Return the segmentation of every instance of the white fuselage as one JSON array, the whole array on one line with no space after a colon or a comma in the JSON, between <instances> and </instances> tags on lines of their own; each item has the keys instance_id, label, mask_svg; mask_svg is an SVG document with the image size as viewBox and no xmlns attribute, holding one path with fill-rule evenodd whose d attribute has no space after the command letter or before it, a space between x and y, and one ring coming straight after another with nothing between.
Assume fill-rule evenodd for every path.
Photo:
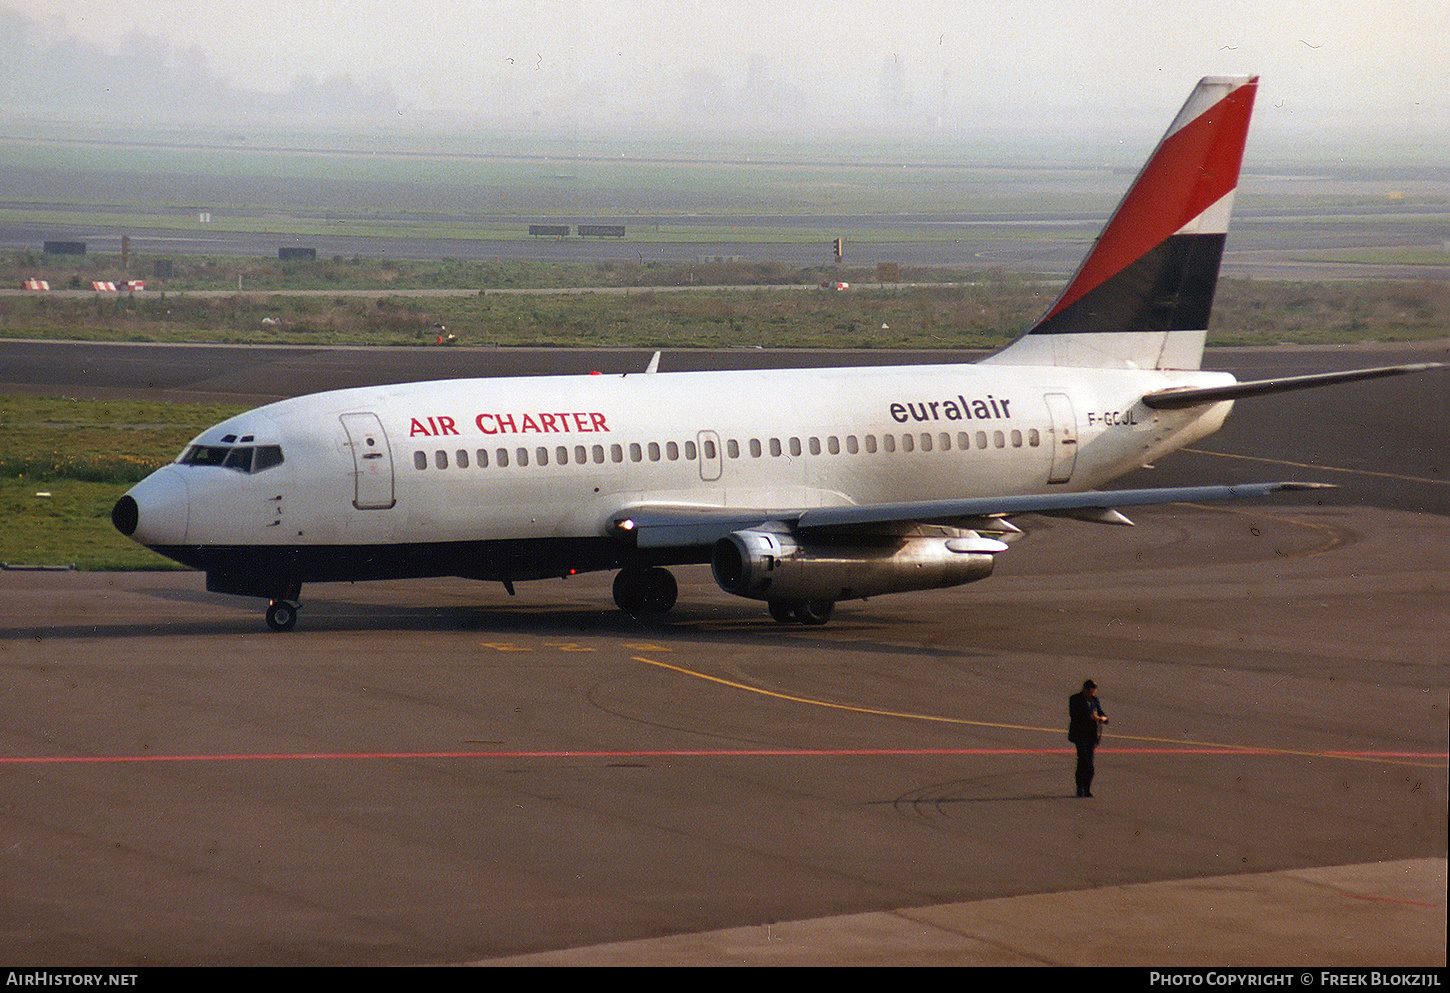
<instances>
[{"instance_id":1,"label":"white fuselage","mask_svg":"<svg viewBox=\"0 0 1450 993\"><path fill-rule=\"evenodd\" d=\"M232 418L198 436L197 445L280 445L282 462L263 471L245 474L219 465L173 464L137 486L151 508L134 537L151 546L371 545L601 536L619 510L638 505L753 509L813 507L1091 489L1217 429L1231 405L1224 403L1188 411L1153 411L1138 402L1143 393L1173 385L1232 383L1227 374L980 365L919 366L451 380L328 392L275 403Z\"/></svg>"}]
</instances>

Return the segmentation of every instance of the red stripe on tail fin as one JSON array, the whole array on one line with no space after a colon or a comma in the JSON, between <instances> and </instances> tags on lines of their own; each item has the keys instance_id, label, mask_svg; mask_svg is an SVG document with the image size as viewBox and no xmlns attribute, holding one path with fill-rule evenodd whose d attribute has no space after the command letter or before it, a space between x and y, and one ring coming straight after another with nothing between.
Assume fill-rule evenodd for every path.
<instances>
[{"instance_id":1,"label":"red stripe on tail fin","mask_svg":"<svg viewBox=\"0 0 1450 993\"><path fill-rule=\"evenodd\" d=\"M1052 317L1166 241L1236 189L1258 78L1253 76L1185 123L1177 120L1144 167L1068 287L1046 316ZM1226 211L1220 230L1202 229L1194 233L1224 233L1227 219ZM1198 87L1224 84L1215 80L1204 80ZM1199 96L1196 90L1185 109Z\"/></svg>"}]
</instances>

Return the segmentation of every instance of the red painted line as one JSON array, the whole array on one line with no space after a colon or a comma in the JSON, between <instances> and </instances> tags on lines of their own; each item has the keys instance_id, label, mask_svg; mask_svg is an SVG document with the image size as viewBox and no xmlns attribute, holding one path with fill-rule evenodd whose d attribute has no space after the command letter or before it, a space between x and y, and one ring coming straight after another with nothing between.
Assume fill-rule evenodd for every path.
<instances>
[{"instance_id":1,"label":"red painted line","mask_svg":"<svg viewBox=\"0 0 1450 993\"><path fill-rule=\"evenodd\" d=\"M208 754L190 755L64 756L2 757L0 764L74 764L97 763L351 760L574 758L676 758L699 757L836 757L859 756L951 755L1070 754L1072 749L733 749L617 750L576 750L311 753Z\"/></svg>"},{"instance_id":2,"label":"red painted line","mask_svg":"<svg viewBox=\"0 0 1450 993\"><path fill-rule=\"evenodd\" d=\"M0 765L155 763L160 762L337 761L443 759L513 759L757 757L850 757L1065 755L1075 753L1071 748L999 748L759 749L586 750L536 750L261 753L88 756L0 756ZM1232 756L1284 754L1279 749L1190 747L1186 748L1099 748L1099 754L1214 755ZM1428 759L1450 760L1448 753L1338 751L1312 753L1324 757Z\"/></svg>"}]
</instances>

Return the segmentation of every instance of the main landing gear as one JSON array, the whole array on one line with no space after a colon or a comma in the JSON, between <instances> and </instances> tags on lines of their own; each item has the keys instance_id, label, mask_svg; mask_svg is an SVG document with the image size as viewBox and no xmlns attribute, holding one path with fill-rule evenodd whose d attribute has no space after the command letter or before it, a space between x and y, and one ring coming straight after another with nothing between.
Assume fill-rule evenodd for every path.
<instances>
[{"instance_id":1,"label":"main landing gear","mask_svg":"<svg viewBox=\"0 0 1450 993\"><path fill-rule=\"evenodd\" d=\"M678 599L678 585L672 574L662 567L631 567L620 570L613 583L613 599L620 609L632 615L661 615L672 609Z\"/></svg>"},{"instance_id":2,"label":"main landing gear","mask_svg":"<svg viewBox=\"0 0 1450 993\"><path fill-rule=\"evenodd\" d=\"M781 624L797 622L807 625L823 625L830 619L834 606L834 601L825 600L795 601L777 599L768 601L768 609L772 618Z\"/></svg>"},{"instance_id":3,"label":"main landing gear","mask_svg":"<svg viewBox=\"0 0 1450 993\"><path fill-rule=\"evenodd\" d=\"M289 631L295 626L297 619L298 605L284 600L272 600L269 605L266 612L266 620L269 627L275 631Z\"/></svg>"}]
</instances>

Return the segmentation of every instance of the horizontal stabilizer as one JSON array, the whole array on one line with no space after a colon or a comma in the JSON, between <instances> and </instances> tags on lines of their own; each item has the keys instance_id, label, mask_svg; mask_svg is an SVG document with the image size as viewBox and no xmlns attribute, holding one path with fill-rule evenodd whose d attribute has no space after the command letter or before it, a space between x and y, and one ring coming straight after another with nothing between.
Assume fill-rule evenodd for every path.
<instances>
[{"instance_id":1,"label":"horizontal stabilizer","mask_svg":"<svg viewBox=\"0 0 1450 993\"><path fill-rule=\"evenodd\" d=\"M1145 395L1141 401L1151 409L1166 410L1183 409L1210 403L1362 380L1392 376L1450 367L1443 363L1421 363L1242 382L1222 386L1170 388Z\"/></svg>"}]
</instances>

